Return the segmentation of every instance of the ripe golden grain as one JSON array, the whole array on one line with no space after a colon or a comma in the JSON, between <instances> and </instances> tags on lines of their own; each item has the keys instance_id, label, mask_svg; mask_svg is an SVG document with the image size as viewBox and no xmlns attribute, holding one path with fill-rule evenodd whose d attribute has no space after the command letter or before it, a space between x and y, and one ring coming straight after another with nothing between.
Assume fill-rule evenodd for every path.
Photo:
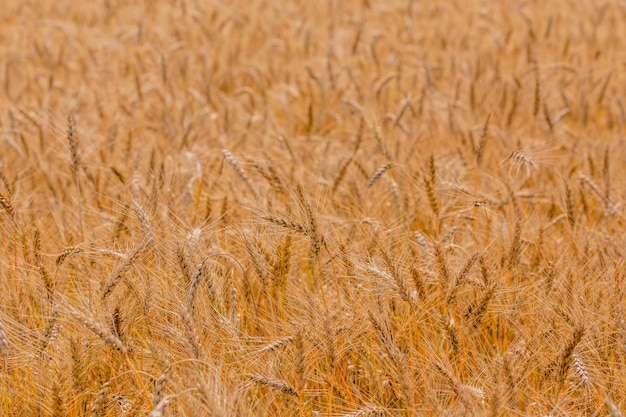
<instances>
[{"instance_id":1,"label":"ripe golden grain","mask_svg":"<svg viewBox=\"0 0 626 417\"><path fill-rule=\"evenodd\" d=\"M626 397L626 281L623 178L626 74L620 67L625 20L620 2L569 1L531 2L357 0L314 2L283 0L92 2L41 0L37 2L5 2L0 17L0 277L0 411L10 416L160 415L311 416L622 415Z\"/></svg>"}]
</instances>

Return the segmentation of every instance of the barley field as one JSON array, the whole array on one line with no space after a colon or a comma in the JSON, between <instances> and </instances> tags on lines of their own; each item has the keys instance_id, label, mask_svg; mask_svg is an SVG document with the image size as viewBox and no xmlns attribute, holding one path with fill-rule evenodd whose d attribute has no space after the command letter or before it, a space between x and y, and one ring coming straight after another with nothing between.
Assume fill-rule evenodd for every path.
<instances>
[{"instance_id":1,"label":"barley field","mask_svg":"<svg viewBox=\"0 0 626 417\"><path fill-rule=\"evenodd\" d=\"M545 1L255 0L17 1L3 3L0 24L0 416L173 416L622 416L626 409L626 231L625 227L626 99L626 2L617 0Z\"/></svg>"}]
</instances>

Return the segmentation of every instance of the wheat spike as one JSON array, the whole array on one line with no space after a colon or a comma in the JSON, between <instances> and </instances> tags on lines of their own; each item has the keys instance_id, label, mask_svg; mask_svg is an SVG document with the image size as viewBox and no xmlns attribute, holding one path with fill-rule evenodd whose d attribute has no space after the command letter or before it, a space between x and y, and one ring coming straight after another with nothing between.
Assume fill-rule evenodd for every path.
<instances>
[{"instance_id":1,"label":"wheat spike","mask_svg":"<svg viewBox=\"0 0 626 417\"><path fill-rule=\"evenodd\" d=\"M428 171L424 178L424 182L427 195L430 206L437 219L439 216L439 207L435 191L436 177L436 171L434 157L435 156L431 155L428 162Z\"/></svg>"},{"instance_id":2,"label":"wheat spike","mask_svg":"<svg viewBox=\"0 0 626 417\"><path fill-rule=\"evenodd\" d=\"M150 241L146 240L141 244L134 249L130 254L125 256L121 264L116 268L114 272L105 283L102 290L102 299L105 299L113 290L116 285L122 280L124 276L132 266L139 258L145 250L149 245Z\"/></svg>"},{"instance_id":3,"label":"wheat spike","mask_svg":"<svg viewBox=\"0 0 626 417\"><path fill-rule=\"evenodd\" d=\"M488 136L488 131L491 118L492 114L489 113L483 127L481 135L476 152L476 159L477 165L481 164L485 151L486 144Z\"/></svg>"},{"instance_id":4,"label":"wheat spike","mask_svg":"<svg viewBox=\"0 0 626 417\"><path fill-rule=\"evenodd\" d=\"M164 397L156 404L148 415L148 417L161 417L164 415L166 407L170 404L171 400L171 397Z\"/></svg>"},{"instance_id":5,"label":"wheat spike","mask_svg":"<svg viewBox=\"0 0 626 417\"><path fill-rule=\"evenodd\" d=\"M83 326L91 331L103 340L105 344L125 354L128 350L119 338L113 334L100 323L89 318L76 310L70 309L69 314L81 323Z\"/></svg>"},{"instance_id":6,"label":"wheat spike","mask_svg":"<svg viewBox=\"0 0 626 417\"><path fill-rule=\"evenodd\" d=\"M153 407L157 407L158 405L164 398L163 394L165 390L167 381L169 379L169 375L171 370L171 366L168 366L163 373L159 377L156 382L152 401Z\"/></svg>"},{"instance_id":7,"label":"wheat spike","mask_svg":"<svg viewBox=\"0 0 626 417\"><path fill-rule=\"evenodd\" d=\"M260 353L265 353L275 351L281 349L290 344L294 341L294 337L293 336L290 336L283 338L275 341L266 345L260 349L259 350Z\"/></svg>"},{"instance_id":8,"label":"wheat spike","mask_svg":"<svg viewBox=\"0 0 626 417\"><path fill-rule=\"evenodd\" d=\"M222 152L226 161L235 169L235 171L240 178L248 187L254 196L256 197L256 192L254 187L250 179L243 168L239 163L234 157L230 151L223 149Z\"/></svg>"},{"instance_id":9,"label":"wheat spike","mask_svg":"<svg viewBox=\"0 0 626 417\"><path fill-rule=\"evenodd\" d=\"M584 362L582 358L578 355L574 353L572 363L573 367L579 379L581 384L586 387L590 385L590 377Z\"/></svg>"},{"instance_id":10,"label":"wheat spike","mask_svg":"<svg viewBox=\"0 0 626 417\"><path fill-rule=\"evenodd\" d=\"M90 417L99 417L102 413L105 407L106 399L109 393L110 389L110 383L108 382L103 384L101 388L97 393L94 401L90 411Z\"/></svg>"},{"instance_id":11,"label":"wheat spike","mask_svg":"<svg viewBox=\"0 0 626 417\"><path fill-rule=\"evenodd\" d=\"M5 212L13 219L15 215L15 211L12 203L10 197L4 194L0 193L0 205Z\"/></svg>"},{"instance_id":12,"label":"wheat spike","mask_svg":"<svg viewBox=\"0 0 626 417\"><path fill-rule=\"evenodd\" d=\"M248 376L255 384L266 386L270 388L278 391L284 394L291 395L297 395L297 391L293 387L283 380L275 379L268 378L261 375L255 374L249 374Z\"/></svg>"},{"instance_id":13,"label":"wheat spike","mask_svg":"<svg viewBox=\"0 0 626 417\"><path fill-rule=\"evenodd\" d=\"M62 265L67 258L73 255L82 251L83 250L79 247L71 247L66 249L57 256L56 261L56 265L58 266Z\"/></svg>"},{"instance_id":14,"label":"wheat spike","mask_svg":"<svg viewBox=\"0 0 626 417\"><path fill-rule=\"evenodd\" d=\"M343 414L343 417L383 417L387 415L385 409L375 406L368 406L366 407L354 412L346 414Z\"/></svg>"},{"instance_id":15,"label":"wheat spike","mask_svg":"<svg viewBox=\"0 0 626 417\"><path fill-rule=\"evenodd\" d=\"M5 355L6 352L10 344L5 331L5 327L3 322L0 318L0 354Z\"/></svg>"},{"instance_id":16,"label":"wheat spike","mask_svg":"<svg viewBox=\"0 0 626 417\"><path fill-rule=\"evenodd\" d=\"M374 174L372 176L367 183L367 188L371 188L385 173L394 167L393 163L387 163L376 170Z\"/></svg>"}]
</instances>

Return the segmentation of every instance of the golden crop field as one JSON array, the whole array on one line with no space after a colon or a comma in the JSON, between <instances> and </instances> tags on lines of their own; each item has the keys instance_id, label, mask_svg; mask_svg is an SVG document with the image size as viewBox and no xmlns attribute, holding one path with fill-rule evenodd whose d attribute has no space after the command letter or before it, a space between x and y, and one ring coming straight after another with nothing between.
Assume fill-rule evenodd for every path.
<instances>
[{"instance_id":1,"label":"golden crop field","mask_svg":"<svg viewBox=\"0 0 626 417\"><path fill-rule=\"evenodd\" d=\"M626 409L626 179L626 47L626 2L617 0L545 1L256 0L32 1L4 1L0 22L0 416L108 417L135 416L622 416Z\"/></svg>"}]
</instances>

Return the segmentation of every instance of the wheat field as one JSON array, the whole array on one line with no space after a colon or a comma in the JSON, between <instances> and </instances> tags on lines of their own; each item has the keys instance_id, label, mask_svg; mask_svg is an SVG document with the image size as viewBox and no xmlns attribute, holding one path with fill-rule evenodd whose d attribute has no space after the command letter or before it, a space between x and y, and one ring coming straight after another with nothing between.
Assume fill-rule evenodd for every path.
<instances>
[{"instance_id":1,"label":"wheat field","mask_svg":"<svg viewBox=\"0 0 626 417\"><path fill-rule=\"evenodd\" d=\"M626 2L617 0L545 1L255 0L17 1L4 3L0 17L0 416L605 416L619 417L626 408L626 241L624 212L626 151L625 64Z\"/></svg>"}]
</instances>

